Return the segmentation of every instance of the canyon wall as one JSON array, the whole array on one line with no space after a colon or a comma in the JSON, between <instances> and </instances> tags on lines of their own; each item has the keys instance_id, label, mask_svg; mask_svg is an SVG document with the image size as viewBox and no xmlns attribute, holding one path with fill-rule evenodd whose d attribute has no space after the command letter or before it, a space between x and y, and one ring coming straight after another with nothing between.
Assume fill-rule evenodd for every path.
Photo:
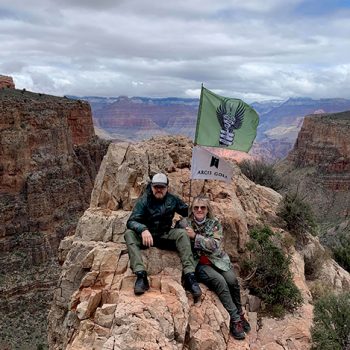
<instances>
[{"instance_id":1,"label":"canyon wall","mask_svg":"<svg viewBox=\"0 0 350 350\"><path fill-rule=\"evenodd\" d=\"M156 135L183 135L194 139L199 99L177 98L121 97L99 97L87 96L82 98L90 103L92 108L94 124L98 131L103 130L107 135L101 133L101 137L132 141L139 140L144 140ZM342 112L350 109L350 100L333 98L315 100L308 98L291 98L286 101L273 101L255 102L250 105L259 113L260 120L256 139L250 153L254 157L259 158L272 162L286 157L293 147L305 115L313 114Z\"/></svg>"},{"instance_id":2,"label":"canyon wall","mask_svg":"<svg viewBox=\"0 0 350 350\"><path fill-rule=\"evenodd\" d=\"M136 97L130 98L121 96L111 101L107 100L92 98L87 98L91 103L94 121L95 126L106 131L115 138L134 141L148 139L156 135L179 134L193 137L197 114L198 100L194 99L184 99L170 98L156 99Z\"/></svg>"},{"instance_id":3,"label":"canyon wall","mask_svg":"<svg viewBox=\"0 0 350 350\"><path fill-rule=\"evenodd\" d=\"M279 164L277 168L279 173L291 189L298 189L312 206L317 216L321 222L327 221L332 222L341 221L350 215L350 111L338 113L305 117L302 127L299 133L294 147L285 160Z\"/></svg>"},{"instance_id":4,"label":"canyon wall","mask_svg":"<svg viewBox=\"0 0 350 350\"><path fill-rule=\"evenodd\" d=\"M99 140L94 133L90 107L88 103L15 89L1 89L0 94L0 267L0 334L0 348L15 348L13 344L28 349L36 349L36 346L46 342L46 315L53 288L57 281L58 275L57 249L62 238L74 232L78 219L88 205L95 177L108 145L105 141Z\"/></svg>"}]
</instances>

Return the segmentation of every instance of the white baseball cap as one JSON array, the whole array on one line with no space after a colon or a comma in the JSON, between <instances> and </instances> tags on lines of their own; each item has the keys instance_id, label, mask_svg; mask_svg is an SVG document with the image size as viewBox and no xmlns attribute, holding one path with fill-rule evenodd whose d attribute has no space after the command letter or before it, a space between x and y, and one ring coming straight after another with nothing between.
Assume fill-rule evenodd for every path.
<instances>
[{"instance_id":1,"label":"white baseball cap","mask_svg":"<svg viewBox=\"0 0 350 350\"><path fill-rule=\"evenodd\" d=\"M168 179L166 175L162 173L158 173L154 175L152 179L152 185L162 186L166 187L168 184Z\"/></svg>"}]
</instances>

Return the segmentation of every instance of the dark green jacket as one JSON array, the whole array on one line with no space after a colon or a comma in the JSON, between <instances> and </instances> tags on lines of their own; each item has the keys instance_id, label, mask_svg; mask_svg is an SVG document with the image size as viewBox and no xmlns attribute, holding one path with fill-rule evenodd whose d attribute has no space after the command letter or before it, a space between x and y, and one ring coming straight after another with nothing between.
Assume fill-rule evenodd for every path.
<instances>
[{"instance_id":1,"label":"dark green jacket","mask_svg":"<svg viewBox=\"0 0 350 350\"><path fill-rule=\"evenodd\" d=\"M150 186L148 186L144 194L138 199L132 212L127 222L127 228L132 230L141 235L144 230L148 229L154 237L168 232L171 228L175 212L182 216L187 217L188 213L188 205L182 201L179 197L169 193L168 192L161 202L154 197Z\"/></svg>"}]
</instances>

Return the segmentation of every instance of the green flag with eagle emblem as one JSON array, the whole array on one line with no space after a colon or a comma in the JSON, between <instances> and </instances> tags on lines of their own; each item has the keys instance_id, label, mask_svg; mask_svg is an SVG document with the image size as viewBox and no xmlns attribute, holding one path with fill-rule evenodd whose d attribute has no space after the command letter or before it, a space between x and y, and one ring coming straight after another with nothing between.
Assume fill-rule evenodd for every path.
<instances>
[{"instance_id":1,"label":"green flag with eagle emblem","mask_svg":"<svg viewBox=\"0 0 350 350\"><path fill-rule=\"evenodd\" d=\"M257 112L251 107L240 99L229 98L218 95L207 89L202 86L200 101L198 112L196 131L194 143L199 145L223 148L248 152L252 146L256 136L259 119Z\"/></svg>"}]
</instances>

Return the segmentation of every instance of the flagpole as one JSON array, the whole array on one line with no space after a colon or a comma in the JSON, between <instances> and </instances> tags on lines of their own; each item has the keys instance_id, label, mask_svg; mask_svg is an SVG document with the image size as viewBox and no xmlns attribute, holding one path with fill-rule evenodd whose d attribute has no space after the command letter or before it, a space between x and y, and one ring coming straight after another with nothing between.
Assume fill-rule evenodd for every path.
<instances>
[{"instance_id":1,"label":"flagpole","mask_svg":"<svg viewBox=\"0 0 350 350\"><path fill-rule=\"evenodd\" d=\"M199 117L201 112L203 96L203 83L201 83L201 91L199 105L197 115L196 129L194 142L194 146L198 145L197 144L196 141L197 137L197 133L199 121ZM190 207L190 202L192 194L192 178L190 178L189 193L189 205Z\"/></svg>"},{"instance_id":2,"label":"flagpole","mask_svg":"<svg viewBox=\"0 0 350 350\"><path fill-rule=\"evenodd\" d=\"M194 142L194 146L196 146L197 143L196 142L198 134L198 129L199 123L201 112L203 100L203 82L201 85L201 91L199 104L197 116L196 129Z\"/></svg>"}]
</instances>

